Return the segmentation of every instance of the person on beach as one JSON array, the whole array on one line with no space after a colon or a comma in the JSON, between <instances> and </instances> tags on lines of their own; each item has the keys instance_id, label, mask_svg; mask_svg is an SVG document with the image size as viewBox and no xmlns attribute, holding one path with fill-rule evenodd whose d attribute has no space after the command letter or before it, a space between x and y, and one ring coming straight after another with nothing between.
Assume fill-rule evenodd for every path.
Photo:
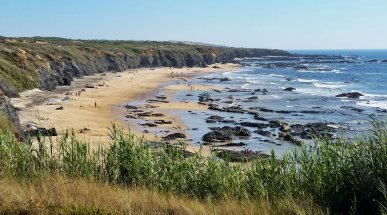
<instances>
[{"instance_id":1,"label":"person on beach","mask_svg":"<svg viewBox=\"0 0 387 215\"><path fill-rule=\"evenodd\" d=\"M97 108L97 103L95 101L95 108Z\"/></svg>"}]
</instances>

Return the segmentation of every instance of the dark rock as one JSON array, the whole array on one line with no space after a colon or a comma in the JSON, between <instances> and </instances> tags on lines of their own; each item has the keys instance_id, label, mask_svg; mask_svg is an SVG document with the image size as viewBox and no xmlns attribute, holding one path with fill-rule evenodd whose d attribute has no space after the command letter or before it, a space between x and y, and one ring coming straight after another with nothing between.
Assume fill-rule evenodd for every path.
<instances>
[{"instance_id":1,"label":"dark rock","mask_svg":"<svg viewBox=\"0 0 387 215\"><path fill-rule=\"evenodd\" d=\"M217 145L220 147L236 147L234 146L238 147L245 146L248 144L241 142L237 143L229 143L221 145Z\"/></svg>"},{"instance_id":2,"label":"dark rock","mask_svg":"<svg viewBox=\"0 0 387 215\"><path fill-rule=\"evenodd\" d=\"M203 93L199 95L199 102L212 102L215 100L211 98L210 94L206 92L207 93Z\"/></svg>"},{"instance_id":3,"label":"dark rock","mask_svg":"<svg viewBox=\"0 0 387 215\"><path fill-rule=\"evenodd\" d=\"M216 131L229 131L233 133L236 136L248 137L251 136L251 132L247 129L243 127L239 126L233 127L227 126L223 126L225 127L216 127L210 128L211 130Z\"/></svg>"},{"instance_id":4,"label":"dark rock","mask_svg":"<svg viewBox=\"0 0 387 215\"><path fill-rule=\"evenodd\" d=\"M286 91L295 91L296 89L292 87L288 87L282 90Z\"/></svg>"},{"instance_id":5,"label":"dark rock","mask_svg":"<svg viewBox=\"0 0 387 215\"><path fill-rule=\"evenodd\" d=\"M304 65L299 65L292 67L297 70L307 70L308 68L308 66Z\"/></svg>"},{"instance_id":6,"label":"dark rock","mask_svg":"<svg viewBox=\"0 0 387 215\"><path fill-rule=\"evenodd\" d=\"M39 127L35 130L30 130L30 135L35 136L41 135L42 136L57 136L58 134L55 128L50 128L48 129Z\"/></svg>"},{"instance_id":7,"label":"dark rock","mask_svg":"<svg viewBox=\"0 0 387 215\"><path fill-rule=\"evenodd\" d=\"M164 114L160 113L153 113L149 116L154 117L161 117L166 116Z\"/></svg>"},{"instance_id":8,"label":"dark rock","mask_svg":"<svg viewBox=\"0 0 387 215\"><path fill-rule=\"evenodd\" d=\"M351 92L347 93L342 93L335 96L338 97L345 97L353 99L357 99L361 97L359 96L364 96L362 93L358 92Z\"/></svg>"},{"instance_id":9,"label":"dark rock","mask_svg":"<svg viewBox=\"0 0 387 215\"><path fill-rule=\"evenodd\" d=\"M162 138L165 140L174 140L184 138L186 138L186 135L183 133L172 133L174 134L170 134Z\"/></svg>"},{"instance_id":10,"label":"dark rock","mask_svg":"<svg viewBox=\"0 0 387 215\"><path fill-rule=\"evenodd\" d=\"M249 100L257 100L259 98L256 96L252 96L247 98Z\"/></svg>"},{"instance_id":11,"label":"dark rock","mask_svg":"<svg viewBox=\"0 0 387 215\"><path fill-rule=\"evenodd\" d=\"M227 93L228 92L236 93L243 92L250 92L250 90L248 89L228 89Z\"/></svg>"},{"instance_id":12,"label":"dark rock","mask_svg":"<svg viewBox=\"0 0 387 215\"><path fill-rule=\"evenodd\" d=\"M221 131L221 130L219 131L212 131L205 134L202 138L203 141L208 142L213 142L224 141L233 140L234 136L233 132L227 130Z\"/></svg>"},{"instance_id":13,"label":"dark rock","mask_svg":"<svg viewBox=\"0 0 387 215\"><path fill-rule=\"evenodd\" d=\"M248 162L253 160L254 159L264 159L269 157L268 155L264 154L261 152L255 152L248 149L240 151L222 150L218 150L218 152L216 152L216 155L220 158L233 162Z\"/></svg>"},{"instance_id":14,"label":"dark rock","mask_svg":"<svg viewBox=\"0 0 387 215\"><path fill-rule=\"evenodd\" d=\"M218 105L214 104L210 104L208 108L208 109L222 112L226 112L239 113L245 113L246 111L239 106L224 107L220 108Z\"/></svg>"},{"instance_id":15,"label":"dark rock","mask_svg":"<svg viewBox=\"0 0 387 215\"><path fill-rule=\"evenodd\" d=\"M64 107L62 106L55 108L55 110L64 110Z\"/></svg>"},{"instance_id":16,"label":"dark rock","mask_svg":"<svg viewBox=\"0 0 387 215\"><path fill-rule=\"evenodd\" d=\"M272 120L270 121L269 122L269 127L274 128L282 127L281 126L282 124L283 123L277 120Z\"/></svg>"},{"instance_id":17,"label":"dark rock","mask_svg":"<svg viewBox=\"0 0 387 215\"><path fill-rule=\"evenodd\" d=\"M170 102L165 100L159 99L148 99L147 102L152 103L168 103Z\"/></svg>"},{"instance_id":18,"label":"dark rock","mask_svg":"<svg viewBox=\"0 0 387 215\"><path fill-rule=\"evenodd\" d=\"M140 109L138 107L126 104L124 107L127 109L133 110Z\"/></svg>"},{"instance_id":19,"label":"dark rock","mask_svg":"<svg viewBox=\"0 0 387 215\"><path fill-rule=\"evenodd\" d=\"M290 128L292 129L293 133L298 134L298 136L304 131L305 127L304 125L298 124L293 124L295 125L291 125Z\"/></svg>"},{"instance_id":20,"label":"dark rock","mask_svg":"<svg viewBox=\"0 0 387 215\"><path fill-rule=\"evenodd\" d=\"M240 125L242 126L249 127L253 127L259 129L267 128L269 125L264 123L248 122L241 122Z\"/></svg>"},{"instance_id":21,"label":"dark rock","mask_svg":"<svg viewBox=\"0 0 387 215\"><path fill-rule=\"evenodd\" d=\"M222 82L231 81L231 79L227 77L223 78L221 78L218 80Z\"/></svg>"},{"instance_id":22,"label":"dark rock","mask_svg":"<svg viewBox=\"0 0 387 215\"><path fill-rule=\"evenodd\" d=\"M322 138L333 139L334 137L334 133L338 131L336 130L338 129L328 126L328 123L325 123L319 122L317 123L310 123L305 125L305 129L301 132L300 137L304 139ZM300 125L299 128L301 129Z\"/></svg>"},{"instance_id":23,"label":"dark rock","mask_svg":"<svg viewBox=\"0 0 387 215\"><path fill-rule=\"evenodd\" d=\"M159 95L161 96L156 96L157 100L158 99L164 100L168 98L167 97L163 95Z\"/></svg>"},{"instance_id":24,"label":"dark rock","mask_svg":"<svg viewBox=\"0 0 387 215\"><path fill-rule=\"evenodd\" d=\"M172 124L172 121L159 120L155 120L154 123L157 124Z\"/></svg>"},{"instance_id":25,"label":"dark rock","mask_svg":"<svg viewBox=\"0 0 387 215\"><path fill-rule=\"evenodd\" d=\"M269 131L262 130L258 130L253 132L256 133L262 136L271 137L272 137L272 133Z\"/></svg>"},{"instance_id":26,"label":"dark rock","mask_svg":"<svg viewBox=\"0 0 387 215\"><path fill-rule=\"evenodd\" d=\"M126 118L131 119L136 119L138 118L132 115L129 114L125 116Z\"/></svg>"},{"instance_id":27,"label":"dark rock","mask_svg":"<svg viewBox=\"0 0 387 215\"><path fill-rule=\"evenodd\" d=\"M144 123L140 125L143 125L141 126L153 127L157 127L157 124L153 123Z\"/></svg>"},{"instance_id":28,"label":"dark rock","mask_svg":"<svg viewBox=\"0 0 387 215\"><path fill-rule=\"evenodd\" d=\"M356 111L354 112L359 112L359 113L364 111L364 109L362 109L350 106L343 106L340 108L347 110Z\"/></svg>"},{"instance_id":29,"label":"dark rock","mask_svg":"<svg viewBox=\"0 0 387 215\"><path fill-rule=\"evenodd\" d=\"M225 123L236 123L236 121L235 120L223 119L225 120L221 120L218 122Z\"/></svg>"},{"instance_id":30,"label":"dark rock","mask_svg":"<svg viewBox=\"0 0 387 215\"><path fill-rule=\"evenodd\" d=\"M287 133L283 132L280 132L278 136L280 137L277 137L281 140L284 140L292 143L299 146L303 145L303 142L302 141L297 139L291 135Z\"/></svg>"},{"instance_id":31,"label":"dark rock","mask_svg":"<svg viewBox=\"0 0 387 215\"><path fill-rule=\"evenodd\" d=\"M224 117L219 117L221 116L212 115L214 116L211 116L206 119L206 123L216 123L224 119Z\"/></svg>"}]
</instances>

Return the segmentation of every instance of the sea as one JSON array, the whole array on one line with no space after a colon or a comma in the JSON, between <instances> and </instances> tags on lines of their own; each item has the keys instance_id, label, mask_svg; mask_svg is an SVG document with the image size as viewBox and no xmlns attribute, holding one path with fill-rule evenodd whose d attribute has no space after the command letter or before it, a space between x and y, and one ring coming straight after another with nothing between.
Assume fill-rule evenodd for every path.
<instances>
[{"instance_id":1,"label":"sea","mask_svg":"<svg viewBox=\"0 0 387 215\"><path fill-rule=\"evenodd\" d=\"M227 90L221 92L213 90L200 92L187 90L177 91L172 100L197 102L200 94L207 93L224 106L238 106L248 109L260 108L261 117L270 120L277 120L288 123L289 125L298 124L304 125L309 123L324 122L337 129L336 137L354 138L366 134L371 127L371 120L387 121L387 50L290 50L291 54L299 54L299 56L292 59L275 56L266 58L246 59L239 62L245 66L235 71L221 71L194 79L184 84L201 85L210 85ZM248 114L222 112L213 110L199 111L181 111L175 110L174 114L178 115L188 128L187 132L192 143L199 145L203 144L202 137L205 133L210 132L212 127L234 126L241 122L259 122L253 116ZM243 150L247 149L269 153L273 150L280 155L296 146L292 143L273 137L262 136L254 132L256 128L249 128L253 135L249 138L234 139L235 143L244 142L247 146L231 148L234 150ZM206 123L206 118L213 115L221 116L235 122L231 123ZM349 92L359 92L364 95L359 98L336 97L336 95ZM312 55L329 56L318 58L302 57ZM276 128L268 128L274 134ZM255 100L248 100L253 96L257 96ZM283 89L292 88L290 92Z\"/></svg>"}]
</instances>

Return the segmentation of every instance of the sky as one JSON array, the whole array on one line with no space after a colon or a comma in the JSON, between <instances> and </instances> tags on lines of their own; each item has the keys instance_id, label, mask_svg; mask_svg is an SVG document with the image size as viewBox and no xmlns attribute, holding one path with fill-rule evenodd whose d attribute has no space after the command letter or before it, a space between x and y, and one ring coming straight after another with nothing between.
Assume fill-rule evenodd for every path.
<instances>
[{"instance_id":1,"label":"sky","mask_svg":"<svg viewBox=\"0 0 387 215\"><path fill-rule=\"evenodd\" d=\"M105 39L120 40L193 41L237 47L266 48L274 48L291 50L306 49L387 49L387 0L0 0L0 36L52 36L77 39Z\"/></svg>"}]
</instances>

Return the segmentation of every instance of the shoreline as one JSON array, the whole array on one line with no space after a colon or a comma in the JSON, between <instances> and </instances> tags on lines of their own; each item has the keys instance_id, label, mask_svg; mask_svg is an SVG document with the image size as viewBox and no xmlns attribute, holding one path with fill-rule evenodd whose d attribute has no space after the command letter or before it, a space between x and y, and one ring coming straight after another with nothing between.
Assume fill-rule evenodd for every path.
<instances>
[{"instance_id":1,"label":"shoreline","mask_svg":"<svg viewBox=\"0 0 387 215\"><path fill-rule=\"evenodd\" d=\"M21 93L19 98L15 98L11 99L12 104L18 109L18 113L23 130L29 122L33 122L42 127L48 128L55 127L60 134L69 129L73 129L76 136L82 140L103 145L109 142L109 138L108 133L112 123L129 130L137 136L143 136L148 140L154 140L155 135L144 133L138 129L138 126L128 124L125 120L125 115L127 111L123 105L129 102L150 99L155 96L162 90L175 91L180 89L173 82L184 83L184 79L190 79L202 75L222 71L230 71L240 67L238 64L214 64L204 68L173 68L137 69L120 72L106 72L82 78L77 78L73 81L71 86L62 86L53 91L41 91L36 89L27 91ZM178 117L167 113L172 108L181 108L187 110L193 105L180 104L177 102L171 102L168 109L164 104L163 109L165 116L159 119L172 121L174 126L183 133L185 127ZM56 100L65 98L68 91L73 91L73 95L68 95L69 99L67 102L59 102L55 105L47 105L47 102L50 98ZM86 91L81 93L80 97L75 95L77 91L81 91L82 87ZM96 86L96 88L84 88L86 84ZM172 72L180 74L180 77L172 77ZM63 106L63 110L56 110L56 108Z\"/></svg>"}]
</instances>

